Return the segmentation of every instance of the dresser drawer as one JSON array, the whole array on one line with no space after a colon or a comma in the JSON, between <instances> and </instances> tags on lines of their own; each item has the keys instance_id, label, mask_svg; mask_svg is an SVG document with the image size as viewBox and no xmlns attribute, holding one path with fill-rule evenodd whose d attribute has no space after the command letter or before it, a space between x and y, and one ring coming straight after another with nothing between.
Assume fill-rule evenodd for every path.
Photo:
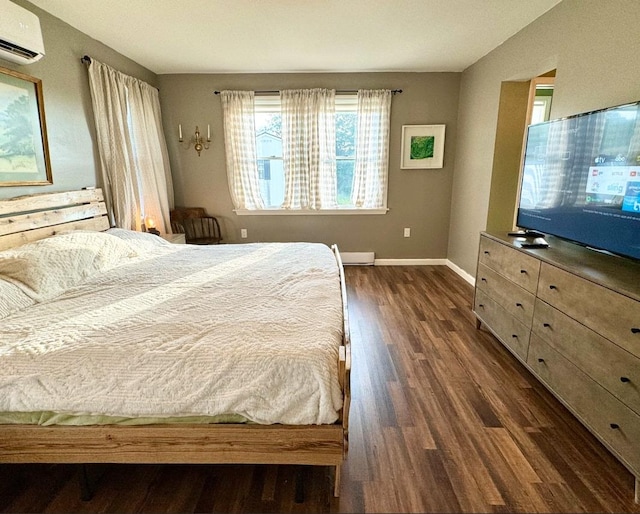
<instances>
[{"instance_id":1,"label":"dresser drawer","mask_svg":"<svg viewBox=\"0 0 640 514\"><path fill-rule=\"evenodd\" d=\"M552 347L638 414L640 414L640 360L625 350L547 304L536 299L532 330Z\"/></svg>"},{"instance_id":2,"label":"dresser drawer","mask_svg":"<svg viewBox=\"0 0 640 514\"><path fill-rule=\"evenodd\" d=\"M494 271L483 264L479 264L476 281L477 288L483 291L505 309L509 313L523 323L530 327L532 322L535 298L533 294L525 290Z\"/></svg>"},{"instance_id":3,"label":"dresser drawer","mask_svg":"<svg viewBox=\"0 0 640 514\"><path fill-rule=\"evenodd\" d=\"M562 356L536 335L532 333L529 349L527 363L537 376L564 401L577 416L636 474L640 473L640 416L627 407Z\"/></svg>"},{"instance_id":4,"label":"dresser drawer","mask_svg":"<svg viewBox=\"0 0 640 514\"><path fill-rule=\"evenodd\" d=\"M528 349L530 333L530 328L526 326L509 314L497 303L481 290L476 290L474 306L474 310L479 319L487 325L500 341L524 361L526 361Z\"/></svg>"},{"instance_id":5,"label":"dresser drawer","mask_svg":"<svg viewBox=\"0 0 640 514\"><path fill-rule=\"evenodd\" d=\"M546 263L542 263L537 296L549 304L619 345L636 356L640 358L640 303L628 297L552 266Z\"/></svg>"},{"instance_id":6,"label":"dresser drawer","mask_svg":"<svg viewBox=\"0 0 640 514\"><path fill-rule=\"evenodd\" d=\"M497 242L484 236L480 237L479 262L495 270L497 270L504 276L529 292L535 293L538 280L540 265L540 261L513 248Z\"/></svg>"}]
</instances>

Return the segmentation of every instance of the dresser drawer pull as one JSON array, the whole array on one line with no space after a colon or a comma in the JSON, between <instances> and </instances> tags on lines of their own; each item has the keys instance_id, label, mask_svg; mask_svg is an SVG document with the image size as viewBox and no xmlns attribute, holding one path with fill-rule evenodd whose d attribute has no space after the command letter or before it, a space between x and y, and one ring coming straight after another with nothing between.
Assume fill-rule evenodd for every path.
<instances>
[{"instance_id":1,"label":"dresser drawer pull","mask_svg":"<svg viewBox=\"0 0 640 514\"><path fill-rule=\"evenodd\" d=\"M619 425L615 423L611 423L610 425L611 429L619 429L620 427Z\"/></svg>"},{"instance_id":2,"label":"dresser drawer pull","mask_svg":"<svg viewBox=\"0 0 640 514\"><path fill-rule=\"evenodd\" d=\"M489 255L491 253L487 250L485 250L484 253L485 255Z\"/></svg>"},{"instance_id":3,"label":"dresser drawer pull","mask_svg":"<svg viewBox=\"0 0 640 514\"><path fill-rule=\"evenodd\" d=\"M543 358L539 358L537 359L539 363L544 363L545 361Z\"/></svg>"},{"instance_id":4,"label":"dresser drawer pull","mask_svg":"<svg viewBox=\"0 0 640 514\"><path fill-rule=\"evenodd\" d=\"M485 277L481 277L481 281L487 283L487 279Z\"/></svg>"},{"instance_id":5,"label":"dresser drawer pull","mask_svg":"<svg viewBox=\"0 0 640 514\"><path fill-rule=\"evenodd\" d=\"M522 274L526 274L528 273L527 270L523 269L521 269L520 272Z\"/></svg>"},{"instance_id":6,"label":"dresser drawer pull","mask_svg":"<svg viewBox=\"0 0 640 514\"><path fill-rule=\"evenodd\" d=\"M552 285L549 286L549 289L553 290L557 290L557 287L556 286L552 284Z\"/></svg>"},{"instance_id":7,"label":"dresser drawer pull","mask_svg":"<svg viewBox=\"0 0 640 514\"><path fill-rule=\"evenodd\" d=\"M634 327L632 329L631 327L631 332L635 334L636 334L640 333L640 328Z\"/></svg>"},{"instance_id":8,"label":"dresser drawer pull","mask_svg":"<svg viewBox=\"0 0 640 514\"><path fill-rule=\"evenodd\" d=\"M516 334L512 334L512 338L517 339L518 339L518 335Z\"/></svg>"},{"instance_id":9,"label":"dresser drawer pull","mask_svg":"<svg viewBox=\"0 0 640 514\"><path fill-rule=\"evenodd\" d=\"M620 376L620 381L624 383L628 383L632 381L627 377L623 376L621 378Z\"/></svg>"},{"instance_id":10,"label":"dresser drawer pull","mask_svg":"<svg viewBox=\"0 0 640 514\"><path fill-rule=\"evenodd\" d=\"M516 302L516 306L518 307L522 307L522 304L518 302Z\"/></svg>"},{"instance_id":11,"label":"dresser drawer pull","mask_svg":"<svg viewBox=\"0 0 640 514\"><path fill-rule=\"evenodd\" d=\"M552 327L551 326L549 323L543 323L543 327L548 328Z\"/></svg>"},{"instance_id":12,"label":"dresser drawer pull","mask_svg":"<svg viewBox=\"0 0 640 514\"><path fill-rule=\"evenodd\" d=\"M479 306L478 304L479 308L483 308L483 310L485 306L483 305L485 304L479 304Z\"/></svg>"}]
</instances>

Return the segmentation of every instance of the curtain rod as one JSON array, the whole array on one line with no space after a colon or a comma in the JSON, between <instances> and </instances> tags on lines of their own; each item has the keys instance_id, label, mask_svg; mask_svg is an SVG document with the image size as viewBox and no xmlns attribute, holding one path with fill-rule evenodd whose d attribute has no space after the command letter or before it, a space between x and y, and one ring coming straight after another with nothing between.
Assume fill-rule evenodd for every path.
<instances>
[{"instance_id":1,"label":"curtain rod","mask_svg":"<svg viewBox=\"0 0 640 514\"><path fill-rule=\"evenodd\" d=\"M278 90L256 90L258 91L254 91L254 93L259 94L278 94L281 92ZM336 93L356 93L359 91L357 90L336 90ZM391 91L393 95L401 93L404 91L401 89L395 89ZM222 92L218 91L214 91L214 94L218 95Z\"/></svg>"},{"instance_id":2,"label":"curtain rod","mask_svg":"<svg viewBox=\"0 0 640 514\"><path fill-rule=\"evenodd\" d=\"M91 64L92 60L92 58L86 55L85 55L80 59L83 64L87 65ZM160 91L159 88L156 87L150 84L148 84L151 87L152 87L157 90ZM139 80L144 83L147 84L145 81L142 81L142 80L132 76L134 79Z\"/></svg>"}]
</instances>

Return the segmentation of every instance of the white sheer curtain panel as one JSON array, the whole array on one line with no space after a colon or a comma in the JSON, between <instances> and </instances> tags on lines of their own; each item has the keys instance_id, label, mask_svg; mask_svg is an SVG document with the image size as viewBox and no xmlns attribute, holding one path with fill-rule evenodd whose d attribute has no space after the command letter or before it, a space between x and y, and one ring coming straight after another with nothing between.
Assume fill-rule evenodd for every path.
<instances>
[{"instance_id":1,"label":"white sheer curtain panel","mask_svg":"<svg viewBox=\"0 0 640 514\"><path fill-rule=\"evenodd\" d=\"M355 162L353 186L351 199L354 206L361 208L380 208L386 206L386 197L388 170L389 140L390 112L392 91L386 90L358 90L358 97L356 158Z\"/></svg>"},{"instance_id":2,"label":"white sheer curtain panel","mask_svg":"<svg viewBox=\"0 0 640 514\"><path fill-rule=\"evenodd\" d=\"M261 197L256 152L256 139L254 107L254 91L221 91L220 95L223 109L226 161L229 187L232 200L236 209L263 209L264 205Z\"/></svg>"},{"instance_id":3,"label":"white sheer curtain panel","mask_svg":"<svg viewBox=\"0 0 640 514\"><path fill-rule=\"evenodd\" d=\"M330 209L336 207L335 114L335 90L321 89L281 91L282 131L283 156L285 175L285 197L282 207L286 209Z\"/></svg>"},{"instance_id":4,"label":"white sheer curtain panel","mask_svg":"<svg viewBox=\"0 0 640 514\"><path fill-rule=\"evenodd\" d=\"M133 144L129 134L127 123L128 113L126 88L121 86L121 80L117 71L92 59L88 69L90 86L103 180L103 185L107 202L110 206L116 226L127 228L136 228L136 221L140 224L139 196L137 178L134 172Z\"/></svg>"},{"instance_id":5,"label":"white sheer curtain panel","mask_svg":"<svg viewBox=\"0 0 640 514\"><path fill-rule=\"evenodd\" d=\"M166 144L162 128L160 107L157 90L148 84L92 59L88 71L105 193L113 212L115 226L140 231L144 216L152 217L161 232L170 232L169 212L173 205L173 188Z\"/></svg>"},{"instance_id":6,"label":"white sheer curtain panel","mask_svg":"<svg viewBox=\"0 0 640 514\"><path fill-rule=\"evenodd\" d=\"M167 149L161 122L161 117L158 91L147 83L132 78L129 88L130 123L132 136L134 141L134 153L140 186L142 200L141 205L144 216L153 218L159 231L164 233L171 232L170 217L170 211L173 206L173 189Z\"/></svg>"}]
</instances>

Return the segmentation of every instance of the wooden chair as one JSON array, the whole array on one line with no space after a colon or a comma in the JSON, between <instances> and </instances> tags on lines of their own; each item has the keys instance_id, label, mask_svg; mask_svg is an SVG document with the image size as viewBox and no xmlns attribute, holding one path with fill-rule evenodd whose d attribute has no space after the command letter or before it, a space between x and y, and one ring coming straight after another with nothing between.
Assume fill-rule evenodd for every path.
<instances>
[{"instance_id":1,"label":"wooden chair","mask_svg":"<svg viewBox=\"0 0 640 514\"><path fill-rule=\"evenodd\" d=\"M198 207L194 208L176 208L170 212L171 225L173 233L184 233L186 244L198 244L202 245L215 244L219 243L222 239L220 227L217 218L207 215L204 208Z\"/></svg>"}]
</instances>

